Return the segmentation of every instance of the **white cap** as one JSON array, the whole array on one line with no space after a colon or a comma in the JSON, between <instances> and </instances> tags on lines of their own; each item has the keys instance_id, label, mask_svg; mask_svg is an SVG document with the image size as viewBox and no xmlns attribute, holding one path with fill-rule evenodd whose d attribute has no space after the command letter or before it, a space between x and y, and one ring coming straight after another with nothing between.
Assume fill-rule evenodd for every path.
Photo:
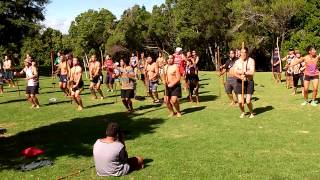
<instances>
[{"instance_id":1,"label":"white cap","mask_svg":"<svg viewBox=\"0 0 320 180\"><path fill-rule=\"evenodd\" d=\"M181 52L182 50L182 48L181 47L177 47L176 50L176 52Z\"/></svg>"},{"instance_id":2,"label":"white cap","mask_svg":"<svg viewBox=\"0 0 320 180\"><path fill-rule=\"evenodd\" d=\"M114 64L117 66L119 66L119 63L117 62Z\"/></svg>"}]
</instances>

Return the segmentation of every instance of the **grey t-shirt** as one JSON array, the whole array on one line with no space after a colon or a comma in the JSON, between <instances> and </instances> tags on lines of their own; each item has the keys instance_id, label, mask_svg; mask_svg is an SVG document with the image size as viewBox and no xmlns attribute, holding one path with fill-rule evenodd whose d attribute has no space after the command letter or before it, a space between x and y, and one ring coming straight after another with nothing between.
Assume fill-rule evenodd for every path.
<instances>
[{"instance_id":1,"label":"grey t-shirt","mask_svg":"<svg viewBox=\"0 0 320 180\"><path fill-rule=\"evenodd\" d=\"M108 143L102 142L99 138L95 143L93 149L93 153L95 164L96 171L98 176L122 176L128 174L129 170L129 165L127 162L128 157L127 153L123 144L119 142Z\"/></svg>"}]
</instances>

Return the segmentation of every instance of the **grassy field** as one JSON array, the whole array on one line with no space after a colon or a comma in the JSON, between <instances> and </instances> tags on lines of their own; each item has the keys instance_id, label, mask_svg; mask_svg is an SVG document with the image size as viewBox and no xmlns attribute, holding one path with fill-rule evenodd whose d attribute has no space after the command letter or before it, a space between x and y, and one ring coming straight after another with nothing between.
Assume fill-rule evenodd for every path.
<instances>
[{"instance_id":1,"label":"grassy field","mask_svg":"<svg viewBox=\"0 0 320 180\"><path fill-rule=\"evenodd\" d=\"M85 108L82 112L77 111L74 105L69 102L58 89L54 92L51 79L47 77L41 77L41 93L39 97L42 108L35 110L29 109L30 105L25 102L22 92L20 97L15 89L6 89L6 94L0 96L0 126L8 129L7 133L0 138L0 179L53 179L93 166L92 147L96 139L104 136L106 125L109 121L118 121L126 133L126 143L129 156L139 155L144 157L147 163L146 168L121 178L124 179L291 179L320 179L320 129L318 116L320 107L300 107L303 100L301 95L290 96L291 90L286 89L283 85L275 85L271 79L271 73L257 73L255 79L255 85L254 106L256 115L254 119L239 119L240 111L235 105L230 107L220 81L213 72L201 72L200 107L194 107L185 99L186 92L181 105L183 118L167 118L167 111L164 105L155 105L148 99L141 101L134 101L135 114L128 116L119 100L116 104L114 94L109 93L107 98L103 100L91 100L88 87L85 88L83 100ZM46 150L44 157L54 160L54 165L27 172L20 172L15 169L17 165L26 161L17 156L21 150L30 146L35 146ZM95 169L89 169L73 177L75 179L101 179L95 175ZM50 105L48 99L54 97L58 99L58 104ZM143 87L139 84L139 95L144 95ZM26 82L19 81L20 85Z\"/></svg>"}]
</instances>

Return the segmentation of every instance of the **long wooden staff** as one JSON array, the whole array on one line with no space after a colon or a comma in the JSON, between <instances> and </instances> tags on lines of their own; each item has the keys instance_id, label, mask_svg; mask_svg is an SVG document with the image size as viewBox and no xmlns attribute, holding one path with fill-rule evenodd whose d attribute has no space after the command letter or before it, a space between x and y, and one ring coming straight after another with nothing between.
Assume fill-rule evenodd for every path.
<instances>
[{"instance_id":1,"label":"long wooden staff","mask_svg":"<svg viewBox=\"0 0 320 180\"><path fill-rule=\"evenodd\" d=\"M272 73L272 79L275 79L274 72L274 51L272 48L271 55L271 59Z\"/></svg>"},{"instance_id":2,"label":"long wooden staff","mask_svg":"<svg viewBox=\"0 0 320 180\"><path fill-rule=\"evenodd\" d=\"M242 90L241 99L242 97L241 102L243 108L244 105L244 79L242 79ZM244 48L244 42L242 42L242 51ZM242 64L242 72L244 72L244 67Z\"/></svg>"},{"instance_id":3,"label":"long wooden staff","mask_svg":"<svg viewBox=\"0 0 320 180\"><path fill-rule=\"evenodd\" d=\"M50 53L51 62L51 66L52 70L51 76L53 88L55 91L55 87L54 76L55 78L54 73L54 62L53 57L54 59L54 54L52 50Z\"/></svg>"},{"instance_id":4,"label":"long wooden staff","mask_svg":"<svg viewBox=\"0 0 320 180\"><path fill-rule=\"evenodd\" d=\"M221 68L220 70L221 64L220 52L220 48L218 45L217 50L217 65L219 69L219 72L221 72ZM224 85L224 77L223 75L221 80L221 76L220 78L221 84ZM219 85L219 96L221 96L221 85Z\"/></svg>"},{"instance_id":5,"label":"long wooden staff","mask_svg":"<svg viewBox=\"0 0 320 180\"><path fill-rule=\"evenodd\" d=\"M277 36L276 46L277 44L278 53L280 65L280 73L282 73L282 61L280 55L279 43L279 39Z\"/></svg>"},{"instance_id":6,"label":"long wooden staff","mask_svg":"<svg viewBox=\"0 0 320 180\"><path fill-rule=\"evenodd\" d=\"M101 48L100 47L101 60L101 66L103 66L104 60L104 58L103 53Z\"/></svg>"},{"instance_id":7,"label":"long wooden staff","mask_svg":"<svg viewBox=\"0 0 320 180\"><path fill-rule=\"evenodd\" d=\"M83 63L86 77L88 80L88 76L86 66L86 62L84 56L83 58Z\"/></svg>"}]
</instances>

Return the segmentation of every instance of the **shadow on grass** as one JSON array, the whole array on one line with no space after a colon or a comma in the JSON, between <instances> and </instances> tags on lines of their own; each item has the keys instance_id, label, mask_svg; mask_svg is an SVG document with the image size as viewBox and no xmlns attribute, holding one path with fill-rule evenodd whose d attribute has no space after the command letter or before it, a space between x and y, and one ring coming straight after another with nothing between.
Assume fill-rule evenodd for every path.
<instances>
[{"instance_id":1,"label":"shadow on grass","mask_svg":"<svg viewBox=\"0 0 320 180\"><path fill-rule=\"evenodd\" d=\"M88 106L85 106L86 109L88 109L101 106L107 105L114 104L114 102L109 102L105 103L101 103Z\"/></svg>"},{"instance_id":2,"label":"shadow on grass","mask_svg":"<svg viewBox=\"0 0 320 180\"><path fill-rule=\"evenodd\" d=\"M12 100L1 102L0 103L1 104L5 104L19 102L26 101L26 99L25 98L21 96L21 98L19 99Z\"/></svg>"},{"instance_id":3,"label":"shadow on grass","mask_svg":"<svg viewBox=\"0 0 320 180\"><path fill-rule=\"evenodd\" d=\"M59 122L45 126L40 127L26 131L7 137L0 137L0 147L1 151L0 156L0 169L15 169L16 165L23 163L23 160L18 155L25 148L33 146L43 149L45 152L44 157L53 160L61 156L79 157L81 156L92 157L92 147L96 140L105 136L106 127L109 121L118 122L120 126L126 134L126 140L132 140L146 134L153 133L157 127L165 121L160 118L132 118L145 114L131 115L129 116L125 113L119 112L111 114L96 116L71 119L70 121Z\"/></svg>"},{"instance_id":4,"label":"shadow on grass","mask_svg":"<svg viewBox=\"0 0 320 180\"><path fill-rule=\"evenodd\" d=\"M191 113L198 111L201 111L205 109L207 107L205 106L201 106L199 107L195 107L187 108L182 110L183 114L183 115Z\"/></svg>"},{"instance_id":5,"label":"shadow on grass","mask_svg":"<svg viewBox=\"0 0 320 180\"><path fill-rule=\"evenodd\" d=\"M274 109L274 107L272 106L267 106L263 107L259 107L255 109L254 110L254 111L256 115L264 113L268 111L270 111Z\"/></svg>"},{"instance_id":6,"label":"shadow on grass","mask_svg":"<svg viewBox=\"0 0 320 180\"><path fill-rule=\"evenodd\" d=\"M151 162L153 162L153 159L146 158L145 160L144 158L144 168L145 168L149 167Z\"/></svg>"},{"instance_id":7,"label":"shadow on grass","mask_svg":"<svg viewBox=\"0 0 320 180\"><path fill-rule=\"evenodd\" d=\"M261 98L256 97L252 97L252 101L257 101Z\"/></svg>"}]
</instances>

